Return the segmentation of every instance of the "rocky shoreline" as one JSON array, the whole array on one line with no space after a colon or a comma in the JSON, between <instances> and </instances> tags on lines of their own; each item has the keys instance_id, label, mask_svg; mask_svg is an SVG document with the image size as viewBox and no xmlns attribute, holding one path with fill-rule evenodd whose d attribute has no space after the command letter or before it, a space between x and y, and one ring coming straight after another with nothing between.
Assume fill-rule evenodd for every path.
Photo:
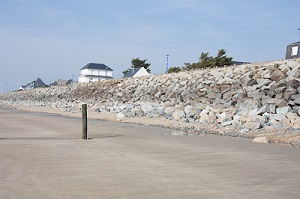
<instances>
[{"instance_id":1,"label":"rocky shoreline","mask_svg":"<svg viewBox=\"0 0 300 199\"><path fill-rule=\"evenodd\" d=\"M63 114L79 114L82 103L88 103L89 112L99 118L109 113L110 117L104 119L155 125L178 129L187 135L198 135L206 133L252 138L254 142L287 144L291 146L300 147L300 59L296 60L286 60L260 64L252 64L182 72L174 74L153 75L146 77L109 80L86 84L77 84L66 86L45 88L1 94L0 99L0 106L20 108L43 108L54 109Z\"/></svg>"}]
</instances>

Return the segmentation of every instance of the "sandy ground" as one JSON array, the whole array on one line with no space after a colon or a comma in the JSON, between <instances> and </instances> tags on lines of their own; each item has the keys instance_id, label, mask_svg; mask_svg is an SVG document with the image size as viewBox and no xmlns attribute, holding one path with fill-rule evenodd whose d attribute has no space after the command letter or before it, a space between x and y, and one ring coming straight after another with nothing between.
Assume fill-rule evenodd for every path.
<instances>
[{"instance_id":1,"label":"sandy ground","mask_svg":"<svg viewBox=\"0 0 300 199\"><path fill-rule=\"evenodd\" d=\"M274 143L283 145L288 146L294 146L295 143L300 142L300 130L295 131L288 128L274 128L266 127L262 129L256 130L252 130L246 133L240 133L240 129L235 126L229 126L225 127L212 123L201 124L199 123L185 123L173 120L169 120L165 118L158 118L136 117L132 117L130 118L126 117L122 119L117 118L117 114L106 112L102 112L100 113L93 110L92 111L93 107L89 107L88 118L94 119L123 122L126 123L147 125L156 126L172 129L183 130L187 132L182 131L178 134L186 134L195 135L204 133L218 135L224 135L236 137L241 137L248 138L252 139L258 137L266 137L270 143ZM12 108L33 112L40 112L58 114L77 118L81 118L81 112L66 112L64 108L33 107L20 106L16 106Z\"/></svg>"},{"instance_id":2,"label":"sandy ground","mask_svg":"<svg viewBox=\"0 0 300 199\"><path fill-rule=\"evenodd\" d=\"M0 198L114 198L128 198L132 199L149 198L198 198L238 198L262 198L266 199L285 198L298 198L300 194L300 166L299 149L274 145L256 144L246 139L208 135L198 136L175 136L165 135L171 130L155 127L96 120L88 120L89 140L81 140L81 120L79 119L46 114L23 112L0 108Z\"/></svg>"}]
</instances>

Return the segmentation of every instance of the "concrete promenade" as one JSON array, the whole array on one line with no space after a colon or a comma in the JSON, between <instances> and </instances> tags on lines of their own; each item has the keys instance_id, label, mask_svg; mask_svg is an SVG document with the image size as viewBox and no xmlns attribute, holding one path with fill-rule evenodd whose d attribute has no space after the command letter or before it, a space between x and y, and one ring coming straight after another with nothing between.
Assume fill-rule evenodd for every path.
<instances>
[{"instance_id":1,"label":"concrete promenade","mask_svg":"<svg viewBox=\"0 0 300 199\"><path fill-rule=\"evenodd\" d=\"M81 140L81 119L44 114L29 113L0 108L0 199L13 198L28 198L32 199L49 198L95 198L106 199L117 198L140 199L195 199L210 199L214 198L243 199L264 198L277 199L300 198L300 149L276 145L256 144L247 139L207 135L191 137L187 136L174 136L166 135L170 130L161 128L95 120L88 120L89 140Z\"/></svg>"}]
</instances>

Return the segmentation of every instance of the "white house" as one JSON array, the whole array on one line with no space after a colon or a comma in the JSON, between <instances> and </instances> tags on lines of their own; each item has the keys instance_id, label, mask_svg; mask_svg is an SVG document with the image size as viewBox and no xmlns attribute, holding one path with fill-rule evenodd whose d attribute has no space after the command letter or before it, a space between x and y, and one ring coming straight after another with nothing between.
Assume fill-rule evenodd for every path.
<instances>
[{"instance_id":1,"label":"white house","mask_svg":"<svg viewBox=\"0 0 300 199\"><path fill-rule=\"evenodd\" d=\"M109 67L103 64L95 63L90 63L80 69L80 75L78 79L78 80L80 83L84 83L93 82L101 80L112 79L112 72L113 70Z\"/></svg>"},{"instance_id":2,"label":"white house","mask_svg":"<svg viewBox=\"0 0 300 199\"><path fill-rule=\"evenodd\" d=\"M144 76L148 76L150 75L144 67L141 67L137 68L129 69L127 73L123 76L123 78L136 77Z\"/></svg>"}]
</instances>

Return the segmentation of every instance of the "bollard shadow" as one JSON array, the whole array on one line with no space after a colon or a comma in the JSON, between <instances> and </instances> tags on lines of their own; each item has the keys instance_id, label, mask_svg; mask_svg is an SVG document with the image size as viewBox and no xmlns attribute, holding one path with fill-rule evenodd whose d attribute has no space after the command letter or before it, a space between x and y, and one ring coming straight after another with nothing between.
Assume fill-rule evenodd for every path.
<instances>
[{"instance_id":1,"label":"bollard shadow","mask_svg":"<svg viewBox=\"0 0 300 199\"><path fill-rule=\"evenodd\" d=\"M99 139L114 138L118 137L122 137L125 135L101 135L103 136L98 136L88 137L88 140Z\"/></svg>"},{"instance_id":2,"label":"bollard shadow","mask_svg":"<svg viewBox=\"0 0 300 199\"><path fill-rule=\"evenodd\" d=\"M70 138L48 137L2 137L1 139L0 137L0 141L11 140L29 140L33 141L38 140L84 140L81 138ZM105 135L101 136L96 136L90 137L87 139L85 140L92 140L103 139L112 138L121 137L124 135Z\"/></svg>"}]
</instances>

